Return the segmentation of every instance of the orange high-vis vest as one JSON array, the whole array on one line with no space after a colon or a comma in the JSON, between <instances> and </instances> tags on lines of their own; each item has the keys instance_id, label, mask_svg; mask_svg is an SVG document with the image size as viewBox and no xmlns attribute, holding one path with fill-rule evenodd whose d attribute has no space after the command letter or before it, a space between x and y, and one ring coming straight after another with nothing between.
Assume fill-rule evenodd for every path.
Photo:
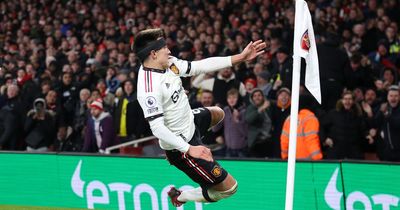
<instances>
[{"instance_id":1,"label":"orange high-vis vest","mask_svg":"<svg viewBox=\"0 0 400 210\"><path fill-rule=\"evenodd\" d=\"M296 159L313 160L319 160L323 158L320 147L320 143L318 134L319 128L319 122L315 115L310 111L306 109L302 109L298 114L297 141L296 155ZM282 133L280 138L281 142L281 156L283 160L288 158L289 139L290 121L289 116L285 121L283 126Z\"/></svg>"}]
</instances>

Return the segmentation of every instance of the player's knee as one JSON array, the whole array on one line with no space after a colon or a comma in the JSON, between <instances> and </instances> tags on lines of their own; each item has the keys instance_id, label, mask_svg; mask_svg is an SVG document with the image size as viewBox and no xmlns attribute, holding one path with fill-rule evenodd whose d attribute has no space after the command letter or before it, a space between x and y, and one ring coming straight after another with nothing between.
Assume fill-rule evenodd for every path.
<instances>
[{"instance_id":1,"label":"player's knee","mask_svg":"<svg viewBox=\"0 0 400 210\"><path fill-rule=\"evenodd\" d=\"M234 195L237 191L238 186L237 181L231 188L225 191L223 191L209 190L208 193L210 198L215 201L218 201L222 199L227 198L233 195Z\"/></svg>"},{"instance_id":2,"label":"player's knee","mask_svg":"<svg viewBox=\"0 0 400 210\"><path fill-rule=\"evenodd\" d=\"M211 123L211 127L216 125L217 124L222 121L225 115L224 111L219 107L217 106L213 106L215 107L209 107L209 109L211 113L212 118L211 121L212 121Z\"/></svg>"}]
</instances>

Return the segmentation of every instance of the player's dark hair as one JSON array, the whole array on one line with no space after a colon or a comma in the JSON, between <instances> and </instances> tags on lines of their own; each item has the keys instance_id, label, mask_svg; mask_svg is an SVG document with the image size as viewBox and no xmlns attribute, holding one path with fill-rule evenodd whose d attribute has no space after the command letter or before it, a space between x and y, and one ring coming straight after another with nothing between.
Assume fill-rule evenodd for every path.
<instances>
[{"instance_id":1,"label":"player's dark hair","mask_svg":"<svg viewBox=\"0 0 400 210\"><path fill-rule=\"evenodd\" d=\"M154 29L147 29L139 32L136 37L131 47L131 51L132 50L137 54L147 47L153 42L160 38L164 38L164 33L162 29L158 28ZM144 59L147 58L147 54L146 57L139 59L143 62Z\"/></svg>"}]
</instances>

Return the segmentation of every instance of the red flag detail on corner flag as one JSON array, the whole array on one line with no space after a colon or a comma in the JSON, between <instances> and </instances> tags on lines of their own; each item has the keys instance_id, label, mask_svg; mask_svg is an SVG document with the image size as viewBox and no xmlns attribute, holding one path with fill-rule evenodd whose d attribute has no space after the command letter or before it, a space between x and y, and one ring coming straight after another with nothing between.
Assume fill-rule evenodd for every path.
<instances>
[{"instance_id":1,"label":"red flag detail on corner flag","mask_svg":"<svg viewBox=\"0 0 400 210\"><path fill-rule=\"evenodd\" d=\"M295 26L294 33L295 31L294 42L294 56L298 56L303 57L306 61L306 70L305 83L306 87L319 103L321 103L320 79L319 76L319 67L317 51L311 16L307 4L304 0L296 0L295 17Z\"/></svg>"}]
</instances>

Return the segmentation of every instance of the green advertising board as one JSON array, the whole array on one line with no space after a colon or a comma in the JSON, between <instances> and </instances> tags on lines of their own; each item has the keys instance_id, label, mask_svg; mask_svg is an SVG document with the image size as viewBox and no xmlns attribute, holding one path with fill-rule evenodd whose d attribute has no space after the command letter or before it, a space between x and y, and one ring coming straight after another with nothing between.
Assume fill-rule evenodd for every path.
<instances>
[{"instance_id":1,"label":"green advertising board","mask_svg":"<svg viewBox=\"0 0 400 210\"><path fill-rule=\"evenodd\" d=\"M378 164L374 165L368 164L342 163L341 169L343 174L346 204L346 210L359 209L380 209L385 210L400 209L399 201L400 195L400 165L390 165Z\"/></svg>"},{"instance_id":2,"label":"green advertising board","mask_svg":"<svg viewBox=\"0 0 400 210\"><path fill-rule=\"evenodd\" d=\"M216 203L207 204L201 203L188 203L178 208L172 206L168 200L167 192L172 185L182 189L194 188L198 186L182 173L169 164L165 159L151 158L138 158L111 156L84 156L53 154L18 154L0 153L0 205L5 205L57 207L108 209L163 210L173 209L188 210L229 210L233 209L246 210L279 210L284 209L285 199L286 169L286 163L278 161L234 161L228 160L220 161L221 165L227 170L238 180L239 186L238 192L232 197ZM319 209L382 209L387 210L400 209L399 203L400 185L398 181L400 169L399 165L309 162L299 162L296 167L294 209L303 209L308 210Z\"/></svg>"}]
</instances>

